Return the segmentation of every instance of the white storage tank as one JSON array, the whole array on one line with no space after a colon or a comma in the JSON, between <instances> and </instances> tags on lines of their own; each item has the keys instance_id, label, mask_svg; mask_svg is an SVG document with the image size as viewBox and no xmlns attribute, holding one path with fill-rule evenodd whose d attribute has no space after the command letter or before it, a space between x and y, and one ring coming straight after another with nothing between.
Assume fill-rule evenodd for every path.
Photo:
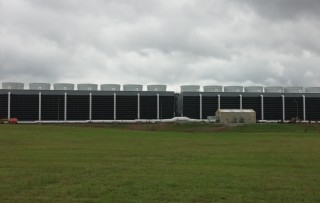
<instances>
[{"instance_id":1,"label":"white storage tank","mask_svg":"<svg viewBox=\"0 0 320 203\"><path fill-rule=\"evenodd\" d=\"M295 86L293 87L285 87L284 92L287 93L303 93L303 87L299 87Z\"/></svg>"},{"instance_id":2,"label":"white storage tank","mask_svg":"<svg viewBox=\"0 0 320 203\"><path fill-rule=\"evenodd\" d=\"M78 84L77 87L78 90L84 90L89 91L94 90L92 91L97 91L98 87L98 85L96 84Z\"/></svg>"},{"instance_id":3,"label":"white storage tank","mask_svg":"<svg viewBox=\"0 0 320 203\"><path fill-rule=\"evenodd\" d=\"M125 84L127 85L123 85L123 91L142 91L143 89L143 85L135 84Z\"/></svg>"},{"instance_id":4,"label":"white storage tank","mask_svg":"<svg viewBox=\"0 0 320 203\"><path fill-rule=\"evenodd\" d=\"M284 87L278 86L267 86L269 87L264 87L265 92L268 93L284 93Z\"/></svg>"},{"instance_id":5,"label":"white storage tank","mask_svg":"<svg viewBox=\"0 0 320 203\"><path fill-rule=\"evenodd\" d=\"M320 93L320 87L306 87L305 90L306 93Z\"/></svg>"},{"instance_id":6,"label":"white storage tank","mask_svg":"<svg viewBox=\"0 0 320 203\"><path fill-rule=\"evenodd\" d=\"M263 87L261 86L247 86L245 87L244 88L245 93L246 92L250 92L255 93L263 92Z\"/></svg>"},{"instance_id":7,"label":"white storage tank","mask_svg":"<svg viewBox=\"0 0 320 203\"><path fill-rule=\"evenodd\" d=\"M224 92L243 92L243 86L225 86L224 88Z\"/></svg>"},{"instance_id":8,"label":"white storage tank","mask_svg":"<svg viewBox=\"0 0 320 203\"><path fill-rule=\"evenodd\" d=\"M100 85L101 91L120 91L120 89L121 85L119 84L102 84Z\"/></svg>"},{"instance_id":9,"label":"white storage tank","mask_svg":"<svg viewBox=\"0 0 320 203\"><path fill-rule=\"evenodd\" d=\"M24 89L24 83L10 82L3 82L2 85L2 89L11 89L20 90Z\"/></svg>"},{"instance_id":10,"label":"white storage tank","mask_svg":"<svg viewBox=\"0 0 320 203\"><path fill-rule=\"evenodd\" d=\"M50 90L51 84L49 83L29 83L29 89L32 90Z\"/></svg>"},{"instance_id":11,"label":"white storage tank","mask_svg":"<svg viewBox=\"0 0 320 203\"><path fill-rule=\"evenodd\" d=\"M223 92L223 87L221 86L215 85L212 85L208 86L203 86L203 91L206 92Z\"/></svg>"},{"instance_id":12,"label":"white storage tank","mask_svg":"<svg viewBox=\"0 0 320 203\"><path fill-rule=\"evenodd\" d=\"M167 86L165 85L147 85L147 91L166 91Z\"/></svg>"},{"instance_id":13,"label":"white storage tank","mask_svg":"<svg viewBox=\"0 0 320 203\"><path fill-rule=\"evenodd\" d=\"M74 84L68 83L55 83L54 85L53 83L54 90L74 90Z\"/></svg>"},{"instance_id":14,"label":"white storage tank","mask_svg":"<svg viewBox=\"0 0 320 203\"><path fill-rule=\"evenodd\" d=\"M200 88L200 86L198 85L182 85L181 88L181 92L199 92Z\"/></svg>"}]
</instances>

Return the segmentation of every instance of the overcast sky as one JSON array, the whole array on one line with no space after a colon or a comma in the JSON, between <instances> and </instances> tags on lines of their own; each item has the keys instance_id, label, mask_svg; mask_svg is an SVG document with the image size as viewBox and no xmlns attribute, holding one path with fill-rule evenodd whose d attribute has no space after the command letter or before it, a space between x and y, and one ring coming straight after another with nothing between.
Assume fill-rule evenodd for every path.
<instances>
[{"instance_id":1,"label":"overcast sky","mask_svg":"<svg viewBox=\"0 0 320 203\"><path fill-rule=\"evenodd\" d=\"M270 0L266 1L252 0L176 0L172 1L158 0L9 0L0 0L0 82L14 81L27 83L32 82L63 82L80 83L159 84L167 84L169 90L179 90L179 86L186 84L213 85L314 86L320 86L320 0Z\"/></svg>"}]
</instances>

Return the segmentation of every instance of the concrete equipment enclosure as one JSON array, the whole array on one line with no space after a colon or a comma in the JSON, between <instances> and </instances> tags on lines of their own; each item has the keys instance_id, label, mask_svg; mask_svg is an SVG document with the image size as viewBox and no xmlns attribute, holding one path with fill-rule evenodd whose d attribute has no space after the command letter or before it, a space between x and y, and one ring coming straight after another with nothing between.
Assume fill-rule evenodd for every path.
<instances>
[{"instance_id":1,"label":"concrete equipment enclosure","mask_svg":"<svg viewBox=\"0 0 320 203\"><path fill-rule=\"evenodd\" d=\"M252 109L221 109L216 111L216 116L217 122L224 123L224 124L237 123L256 123L256 112Z\"/></svg>"}]
</instances>

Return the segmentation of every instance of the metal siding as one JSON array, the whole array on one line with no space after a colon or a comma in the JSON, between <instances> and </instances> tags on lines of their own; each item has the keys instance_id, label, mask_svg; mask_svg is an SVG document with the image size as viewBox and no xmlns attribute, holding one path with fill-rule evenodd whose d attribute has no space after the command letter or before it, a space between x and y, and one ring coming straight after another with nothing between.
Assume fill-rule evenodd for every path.
<instances>
[{"instance_id":1,"label":"metal siding","mask_svg":"<svg viewBox=\"0 0 320 203\"><path fill-rule=\"evenodd\" d=\"M64 95L42 95L41 98L41 116L42 120L64 120Z\"/></svg>"},{"instance_id":2,"label":"metal siding","mask_svg":"<svg viewBox=\"0 0 320 203\"><path fill-rule=\"evenodd\" d=\"M215 114L218 109L218 98L217 96L213 97L202 96L202 113L203 119L207 119L208 116L215 116Z\"/></svg>"},{"instance_id":3,"label":"metal siding","mask_svg":"<svg viewBox=\"0 0 320 203\"><path fill-rule=\"evenodd\" d=\"M0 119L3 118L7 118L8 116L8 94L1 94L0 97Z\"/></svg>"},{"instance_id":4,"label":"metal siding","mask_svg":"<svg viewBox=\"0 0 320 203\"><path fill-rule=\"evenodd\" d=\"M200 97L198 96L184 96L183 99L183 116L188 117L194 119L199 119L200 117Z\"/></svg>"},{"instance_id":5,"label":"metal siding","mask_svg":"<svg viewBox=\"0 0 320 203\"><path fill-rule=\"evenodd\" d=\"M160 96L159 101L159 118L162 119L169 119L174 117L175 107L175 97L173 96Z\"/></svg>"},{"instance_id":6,"label":"metal siding","mask_svg":"<svg viewBox=\"0 0 320 203\"><path fill-rule=\"evenodd\" d=\"M240 96L234 97L225 97L221 96L220 101L220 108L223 109L240 109Z\"/></svg>"},{"instance_id":7,"label":"metal siding","mask_svg":"<svg viewBox=\"0 0 320 203\"><path fill-rule=\"evenodd\" d=\"M309 120L315 120L319 121L320 119L320 98L306 98L306 119Z\"/></svg>"},{"instance_id":8,"label":"metal siding","mask_svg":"<svg viewBox=\"0 0 320 203\"><path fill-rule=\"evenodd\" d=\"M285 119L287 120L291 120L291 119L296 117L297 115L297 105L298 103L298 118L303 119L303 98L301 97L290 97L285 98ZM297 101L297 104L296 102L294 101Z\"/></svg>"},{"instance_id":9,"label":"metal siding","mask_svg":"<svg viewBox=\"0 0 320 203\"><path fill-rule=\"evenodd\" d=\"M13 118L17 118L19 122L20 121L34 121L38 120L39 116L39 95L17 95L11 94L11 117Z\"/></svg>"},{"instance_id":10,"label":"metal siding","mask_svg":"<svg viewBox=\"0 0 320 203\"><path fill-rule=\"evenodd\" d=\"M92 119L95 120L113 120L114 116L114 96L99 96L93 95L92 98Z\"/></svg>"},{"instance_id":11,"label":"metal siding","mask_svg":"<svg viewBox=\"0 0 320 203\"><path fill-rule=\"evenodd\" d=\"M157 119L157 97L155 96L140 96L140 118L143 119Z\"/></svg>"},{"instance_id":12,"label":"metal siding","mask_svg":"<svg viewBox=\"0 0 320 203\"><path fill-rule=\"evenodd\" d=\"M117 110L117 114L116 116L117 120L132 120L137 119L137 95L133 96L118 96L117 94L116 101Z\"/></svg>"},{"instance_id":13,"label":"metal siding","mask_svg":"<svg viewBox=\"0 0 320 203\"><path fill-rule=\"evenodd\" d=\"M279 94L279 97L264 97L264 116L265 120L282 120L282 98Z\"/></svg>"},{"instance_id":14,"label":"metal siding","mask_svg":"<svg viewBox=\"0 0 320 203\"><path fill-rule=\"evenodd\" d=\"M76 95L67 95L67 120L88 120L89 118L89 95L84 95L80 96Z\"/></svg>"},{"instance_id":15,"label":"metal siding","mask_svg":"<svg viewBox=\"0 0 320 203\"><path fill-rule=\"evenodd\" d=\"M256 113L256 118L258 119L262 119L261 116L261 97L242 97L242 105L243 109L253 109Z\"/></svg>"}]
</instances>

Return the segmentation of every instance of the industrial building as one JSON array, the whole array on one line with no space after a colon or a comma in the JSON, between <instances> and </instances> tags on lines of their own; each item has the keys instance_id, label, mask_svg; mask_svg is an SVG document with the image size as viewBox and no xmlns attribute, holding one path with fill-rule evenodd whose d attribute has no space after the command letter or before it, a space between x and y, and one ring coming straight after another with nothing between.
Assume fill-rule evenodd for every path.
<instances>
[{"instance_id":1,"label":"industrial building","mask_svg":"<svg viewBox=\"0 0 320 203\"><path fill-rule=\"evenodd\" d=\"M135 84L123 85L121 91L121 85L117 84L101 84L99 89L97 84L80 84L76 85L68 83L57 83L52 85L47 83L29 83L29 89L24 89L25 85L22 83L15 83L7 82L2 84L2 89L0 89L0 118L17 118L21 121L94 121L141 120L155 120L170 119L176 117L186 117L200 120L215 116L216 110L227 109L253 109L256 113L256 120L279 121L287 121L297 117L305 121L316 121L320 120L320 87L280 87L276 86L270 87L252 86L248 87L236 86L223 87L218 85L214 85L204 86L202 92L200 86L196 85L182 85L180 94L172 91L167 91L167 85L147 85L147 91L143 91L143 85Z\"/></svg>"}]
</instances>

